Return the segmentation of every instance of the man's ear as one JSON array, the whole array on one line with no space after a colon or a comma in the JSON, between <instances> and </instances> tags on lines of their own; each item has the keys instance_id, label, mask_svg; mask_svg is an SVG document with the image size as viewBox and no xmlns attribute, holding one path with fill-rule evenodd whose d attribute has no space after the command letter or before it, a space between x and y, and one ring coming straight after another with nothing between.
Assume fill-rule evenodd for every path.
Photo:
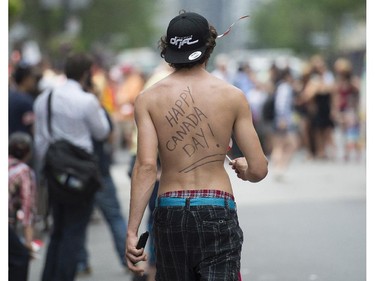
<instances>
[{"instance_id":1,"label":"man's ear","mask_svg":"<svg viewBox=\"0 0 375 281\"><path fill-rule=\"evenodd\" d=\"M80 83L85 91L92 91L93 89L92 77L91 70L86 70L88 71L85 71L81 78Z\"/></svg>"}]
</instances>

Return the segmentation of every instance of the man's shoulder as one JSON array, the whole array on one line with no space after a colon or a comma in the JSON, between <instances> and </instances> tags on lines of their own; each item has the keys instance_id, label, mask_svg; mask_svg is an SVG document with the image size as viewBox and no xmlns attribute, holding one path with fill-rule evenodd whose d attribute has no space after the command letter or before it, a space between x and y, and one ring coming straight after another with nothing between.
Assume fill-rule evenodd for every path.
<instances>
[{"instance_id":1,"label":"man's shoulder","mask_svg":"<svg viewBox=\"0 0 375 281\"><path fill-rule=\"evenodd\" d=\"M164 81L160 81L150 86L146 89L145 89L137 96L136 101L138 100L138 103L142 102L142 103L146 102L150 102L154 101L159 98L158 94L168 91L168 84L163 80Z\"/></svg>"},{"instance_id":2,"label":"man's shoulder","mask_svg":"<svg viewBox=\"0 0 375 281\"><path fill-rule=\"evenodd\" d=\"M213 77L213 84L212 88L214 93L220 93L228 102L236 100L241 100L245 97L245 93L240 89L232 84L220 79L216 77Z\"/></svg>"},{"instance_id":3,"label":"man's shoulder","mask_svg":"<svg viewBox=\"0 0 375 281\"><path fill-rule=\"evenodd\" d=\"M215 85L219 88L221 88L226 91L234 91L236 92L241 91L240 89L236 87L231 83L217 76L212 73L208 73L208 78L207 83L210 83Z\"/></svg>"},{"instance_id":4,"label":"man's shoulder","mask_svg":"<svg viewBox=\"0 0 375 281\"><path fill-rule=\"evenodd\" d=\"M50 90L45 90L45 91L38 95L34 102L34 106L35 110L36 108L40 107L40 105L45 102L50 92Z\"/></svg>"},{"instance_id":5,"label":"man's shoulder","mask_svg":"<svg viewBox=\"0 0 375 281\"><path fill-rule=\"evenodd\" d=\"M144 91L143 91L136 97L134 107L137 108L144 107L151 103L155 96L155 93L154 93L148 89Z\"/></svg>"},{"instance_id":6,"label":"man's shoulder","mask_svg":"<svg viewBox=\"0 0 375 281\"><path fill-rule=\"evenodd\" d=\"M75 84L69 83L71 84L67 83L66 84L54 89L53 93L54 97L56 95L60 101L64 100L73 102L76 105L81 105L83 102L86 106L86 107L97 103L98 101L95 95L89 92L87 92L82 89Z\"/></svg>"}]
</instances>

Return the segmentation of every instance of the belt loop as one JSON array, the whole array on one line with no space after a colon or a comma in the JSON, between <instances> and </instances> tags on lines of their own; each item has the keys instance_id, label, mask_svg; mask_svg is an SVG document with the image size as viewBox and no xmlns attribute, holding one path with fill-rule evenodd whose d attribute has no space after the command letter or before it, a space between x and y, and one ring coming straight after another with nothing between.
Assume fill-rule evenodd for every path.
<instances>
[{"instance_id":1,"label":"belt loop","mask_svg":"<svg viewBox=\"0 0 375 281\"><path fill-rule=\"evenodd\" d=\"M155 200L155 207L161 206L160 205L160 197L157 197Z\"/></svg>"},{"instance_id":2,"label":"belt loop","mask_svg":"<svg viewBox=\"0 0 375 281\"><path fill-rule=\"evenodd\" d=\"M225 206L225 208L229 210L230 208L229 207L229 203L227 198L224 198Z\"/></svg>"},{"instance_id":3,"label":"belt loop","mask_svg":"<svg viewBox=\"0 0 375 281\"><path fill-rule=\"evenodd\" d=\"M190 198L186 198L185 203L185 208L189 210L190 208L190 202L191 198L189 197Z\"/></svg>"},{"instance_id":4,"label":"belt loop","mask_svg":"<svg viewBox=\"0 0 375 281\"><path fill-rule=\"evenodd\" d=\"M161 197L157 197L155 201L156 201L156 207L159 207L161 202Z\"/></svg>"}]
</instances>

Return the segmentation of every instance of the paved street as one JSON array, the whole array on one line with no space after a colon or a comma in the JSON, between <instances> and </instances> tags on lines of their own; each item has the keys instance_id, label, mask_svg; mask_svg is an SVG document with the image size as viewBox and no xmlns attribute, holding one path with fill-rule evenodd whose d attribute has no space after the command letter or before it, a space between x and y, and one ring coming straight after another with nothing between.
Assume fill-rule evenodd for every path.
<instances>
[{"instance_id":1,"label":"paved street","mask_svg":"<svg viewBox=\"0 0 375 281\"><path fill-rule=\"evenodd\" d=\"M294 160L283 181L279 182L274 180L271 166L269 176L259 184L246 183L237 179L231 169L232 181L239 212L239 220L244 233L244 241L242 257L242 275L244 281L301 281L308 280L331 281L365 281L366 261L366 194L365 161L354 163L307 161L299 154ZM107 225L97 213L89 228L89 249L93 271L92 275L76 280L99 281L130 281L131 277L123 271L115 254ZM129 191L130 186L127 174L127 161L119 161L111 170L116 182L124 213L128 215ZM32 262L30 277L30 281L39 281L43 261L44 249L40 252L43 258Z\"/></svg>"}]
</instances>

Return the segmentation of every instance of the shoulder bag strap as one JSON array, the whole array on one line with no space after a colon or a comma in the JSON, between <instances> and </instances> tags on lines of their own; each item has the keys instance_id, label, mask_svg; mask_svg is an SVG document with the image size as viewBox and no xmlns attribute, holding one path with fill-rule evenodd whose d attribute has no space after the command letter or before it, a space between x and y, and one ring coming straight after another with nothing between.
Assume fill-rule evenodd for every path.
<instances>
[{"instance_id":1,"label":"shoulder bag strap","mask_svg":"<svg viewBox=\"0 0 375 281\"><path fill-rule=\"evenodd\" d=\"M48 96L47 107L47 121L48 131L51 137L52 137L52 130L51 121L52 115L51 106L52 92L53 94L52 89Z\"/></svg>"}]
</instances>

